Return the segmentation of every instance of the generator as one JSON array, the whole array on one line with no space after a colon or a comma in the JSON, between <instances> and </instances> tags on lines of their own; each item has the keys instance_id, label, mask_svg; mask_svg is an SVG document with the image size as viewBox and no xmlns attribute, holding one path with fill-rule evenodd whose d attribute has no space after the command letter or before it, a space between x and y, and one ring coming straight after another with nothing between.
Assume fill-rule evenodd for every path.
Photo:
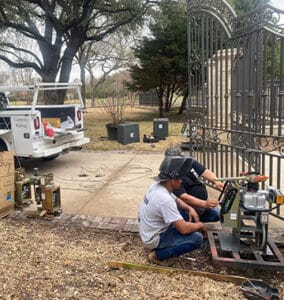
<instances>
[{"instance_id":1,"label":"generator","mask_svg":"<svg viewBox=\"0 0 284 300\"><path fill-rule=\"evenodd\" d=\"M219 178L216 180L225 182L224 188L219 197L220 211L221 230L209 232L208 237L212 255L216 262L223 262L223 264L238 263L241 265L250 263L256 266L261 266L271 264L280 267L284 267L283 255L276 245L269 237L269 216L271 211L276 209L284 203L284 195L280 190L270 186L262 189L268 177L255 173L242 173L239 177L225 178Z\"/></svg>"},{"instance_id":2,"label":"generator","mask_svg":"<svg viewBox=\"0 0 284 300\"><path fill-rule=\"evenodd\" d=\"M23 207L24 205L28 205L32 203L33 199L32 198L32 188L31 184L30 179L25 177L25 172L24 168L19 168L15 170L15 203L16 207Z\"/></svg>"},{"instance_id":3,"label":"generator","mask_svg":"<svg viewBox=\"0 0 284 300\"><path fill-rule=\"evenodd\" d=\"M42 198L41 187L43 182L44 184L42 177L40 176L38 168L34 168L33 171L33 175L30 179L30 180L32 183L34 195L34 199L37 205L40 205L42 202Z\"/></svg>"},{"instance_id":4,"label":"generator","mask_svg":"<svg viewBox=\"0 0 284 300\"><path fill-rule=\"evenodd\" d=\"M40 211L40 216L44 216L46 214L58 216L62 213L61 204L61 197L60 186L54 183L54 175L51 173L40 175L38 169L34 168L32 177L26 178L25 175L25 171L22 167L15 170L15 198L17 206L21 207L26 204L30 204L35 201L36 205L38 205L38 211Z\"/></svg>"},{"instance_id":5,"label":"generator","mask_svg":"<svg viewBox=\"0 0 284 300\"><path fill-rule=\"evenodd\" d=\"M34 198L37 205L42 205L37 209L41 212L40 215L43 216L46 214L51 214L55 216L59 216L62 212L61 205L61 197L60 186L54 183L54 175L51 173L43 175L39 175L38 169L34 169L33 176L29 179L32 183L34 192Z\"/></svg>"}]
</instances>

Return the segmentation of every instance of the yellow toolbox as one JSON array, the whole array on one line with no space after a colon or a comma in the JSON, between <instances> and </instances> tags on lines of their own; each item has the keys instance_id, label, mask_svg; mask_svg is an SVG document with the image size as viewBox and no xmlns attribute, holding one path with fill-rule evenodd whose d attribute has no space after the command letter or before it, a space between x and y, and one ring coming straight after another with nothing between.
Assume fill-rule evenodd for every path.
<instances>
[{"instance_id":1,"label":"yellow toolbox","mask_svg":"<svg viewBox=\"0 0 284 300\"><path fill-rule=\"evenodd\" d=\"M53 127L57 128L61 128L61 122L60 118L43 118L42 120L46 122L47 123L48 123Z\"/></svg>"}]
</instances>

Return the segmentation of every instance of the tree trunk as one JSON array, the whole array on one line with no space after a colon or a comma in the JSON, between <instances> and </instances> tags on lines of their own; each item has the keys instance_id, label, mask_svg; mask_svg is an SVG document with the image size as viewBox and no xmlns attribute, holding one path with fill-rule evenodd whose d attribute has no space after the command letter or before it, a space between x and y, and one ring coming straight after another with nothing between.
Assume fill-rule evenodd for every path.
<instances>
[{"instance_id":1,"label":"tree trunk","mask_svg":"<svg viewBox=\"0 0 284 300\"><path fill-rule=\"evenodd\" d=\"M42 74L42 79L43 83L53 83L57 80L56 79L57 70L51 70L49 67L49 71L46 72Z\"/></svg>"},{"instance_id":2,"label":"tree trunk","mask_svg":"<svg viewBox=\"0 0 284 300\"><path fill-rule=\"evenodd\" d=\"M178 115L181 115L182 114L185 109L186 111L186 103L188 96L188 90L186 87L185 93L183 97L183 99L178 112Z\"/></svg>"},{"instance_id":3,"label":"tree trunk","mask_svg":"<svg viewBox=\"0 0 284 300\"><path fill-rule=\"evenodd\" d=\"M69 82L70 76L71 73L73 60L81 44L81 40L77 38L76 39L77 35L73 38L72 42L67 47L63 55L62 62L61 70L60 73L59 82L64 83L65 83ZM60 103L58 103L63 105L67 90L60 90L59 93L60 95L59 99Z\"/></svg>"},{"instance_id":4,"label":"tree trunk","mask_svg":"<svg viewBox=\"0 0 284 300\"><path fill-rule=\"evenodd\" d=\"M157 92L159 107L159 117L162 118L163 116L163 96L164 92L162 87L159 87Z\"/></svg>"},{"instance_id":5,"label":"tree trunk","mask_svg":"<svg viewBox=\"0 0 284 300\"><path fill-rule=\"evenodd\" d=\"M169 112L170 110L170 88L171 87L167 86L166 93L165 108L165 112Z\"/></svg>"},{"instance_id":6,"label":"tree trunk","mask_svg":"<svg viewBox=\"0 0 284 300\"><path fill-rule=\"evenodd\" d=\"M85 71L85 65L84 65L80 63L80 78L82 85L81 92L84 105L85 109L87 107L86 98L86 88Z\"/></svg>"},{"instance_id":7,"label":"tree trunk","mask_svg":"<svg viewBox=\"0 0 284 300\"><path fill-rule=\"evenodd\" d=\"M95 103L95 95L94 80L95 80L93 72L91 68L89 69L88 69L90 77L91 94L91 107L95 107L96 106Z\"/></svg>"},{"instance_id":8,"label":"tree trunk","mask_svg":"<svg viewBox=\"0 0 284 300\"><path fill-rule=\"evenodd\" d=\"M65 82L69 82L70 75L72 67L72 61L73 63L74 54L71 59L71 57L67 57L65 56L63 60L60 74L59 81L60 82L64 83Z\"/></svg>"}]
</instances>

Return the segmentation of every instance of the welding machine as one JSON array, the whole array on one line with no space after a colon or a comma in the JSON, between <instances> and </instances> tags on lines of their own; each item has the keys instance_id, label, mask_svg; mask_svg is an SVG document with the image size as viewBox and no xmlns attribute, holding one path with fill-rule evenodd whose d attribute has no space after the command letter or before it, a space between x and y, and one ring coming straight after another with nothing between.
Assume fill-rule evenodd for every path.
<instances>
[{"instance_id":1,"label":"welding machine","mask_svg":"<svg viewBox=\"0 0 284 300\"><path fill-rule=\"evenodd\" d=\"M259 187L269 178L255 173L242 173L239 177L225 178L219 178L216 180L226 182L219 198L220 210L221 230L217 232L209 232L208 237L211 249L213 254L213 258L226 263L233 262L246 263L253 262L253 264L259 266L264 265L268 261L267 256L275 257L274 264L279 266L284 267L283 256L272 240L268 237L269 214L272 210L277 209L280 205L284 203L284 194L278 189L269 186L263 190Z\"/></svg>"},{"instance_id":2,"label":"welding machine","mask_svg":"<svg viewBox=\"0 0 284 300\"><path fill-rule=\"evenodd\" d=\"M220 214L221 223L223 227L232 228L232 232L220 232L219 236L222 250L239 251L242 240L245 244L249 244L254 249L262 251L268 251L267 246L268 228L269 212L275 209L280 205L284 203L284 195L280 190L270 187L264 190L259 188L260 183L267 180L268 177L256 174L242 174L242 176L233 178L220 178L217 180L226 182L223 190L219 198L219 202L221 207ZM267 207L267 201L274 205L271 207Z\"/></svg>"}]
</instances>

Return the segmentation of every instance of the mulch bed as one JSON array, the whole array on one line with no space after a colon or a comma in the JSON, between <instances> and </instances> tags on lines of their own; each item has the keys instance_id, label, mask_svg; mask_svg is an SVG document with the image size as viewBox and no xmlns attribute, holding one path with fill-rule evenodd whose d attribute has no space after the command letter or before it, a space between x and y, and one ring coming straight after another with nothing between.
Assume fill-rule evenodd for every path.
<instances>
[{"instance_id":1,"label":"mulch bed","mask_svg":"<svg viewBox=\"0 0 284 300\"><path fill-rule=\"evenodd\" d=\"M142 246L137 233L118 232L62 225L57 226L47 221L46 223L35 220L19 222L3 218L0 222L1 229L0 234L1 248L0 259L1 279L0 299L120 299L231 299L245 299L239 285L232 283L212 280L204 276L193 276L188 273L178 273L166 274L148 271L117 269L109 268L108 261L122 261L140 264L148 264L147 259L148 252ZM204 247L202 249L180 257L173 267L189 270L203 271L261 279L277 288L282 295L284 295L283 271L235 270L213 266L208 248Z\"/></svg>"}]
</instances>

